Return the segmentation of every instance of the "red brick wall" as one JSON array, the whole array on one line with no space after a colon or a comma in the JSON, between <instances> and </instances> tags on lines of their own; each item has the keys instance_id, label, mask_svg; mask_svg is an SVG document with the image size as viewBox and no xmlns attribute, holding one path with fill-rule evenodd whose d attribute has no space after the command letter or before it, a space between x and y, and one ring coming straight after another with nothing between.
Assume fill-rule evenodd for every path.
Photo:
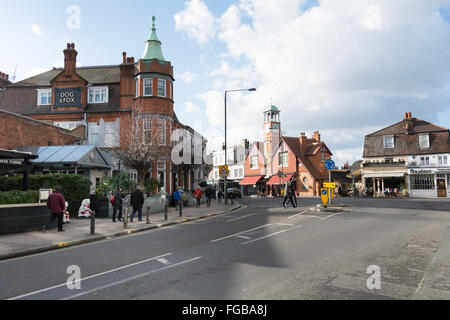
<instances>
[{"instance_id":1,"label":"red brick wall","mask_svg":"<svg viewBox=\"0 0 450 320\"><path fill-rule=\"evenodd\" d=\"M47 146L49 142L53 145L73 145L77 142L83 140L79 137L75 136L69 131L27 118L4 112L0 112L0 148L5 149L12 149L29 146Z\"/></svg>"}]
</instances>

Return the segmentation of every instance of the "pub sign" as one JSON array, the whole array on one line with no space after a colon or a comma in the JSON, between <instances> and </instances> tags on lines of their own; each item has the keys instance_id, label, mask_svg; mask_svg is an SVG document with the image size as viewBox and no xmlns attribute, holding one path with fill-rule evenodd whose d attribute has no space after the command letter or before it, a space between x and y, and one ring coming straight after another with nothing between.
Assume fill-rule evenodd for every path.
<instances>
[{"instance_id":1,"label":"pub sign","mask_svg":"<svg viewBox=\"0 0 450 320\"><path fill-rule=\"evenodd\" d=\"M54 108L69 107L75 107L82 108L81 99L82 88L78 87L76 88L55 89L55 101Z\"/></svg>"}]
</instances>

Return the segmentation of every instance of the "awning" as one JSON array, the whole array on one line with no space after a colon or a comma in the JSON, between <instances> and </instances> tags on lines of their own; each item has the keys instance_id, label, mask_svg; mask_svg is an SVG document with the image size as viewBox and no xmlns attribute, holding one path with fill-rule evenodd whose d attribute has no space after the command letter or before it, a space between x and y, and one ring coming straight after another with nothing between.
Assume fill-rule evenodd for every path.
<instances>
[{"instance_id":1,"label":"awning","mask_svg":"<svg viewBox=\"0 0 450 320\"><path fill-rule=\"evenodd\" d=\"M248 176L243 179L240 183L240 185L256 185L264 176L260 175L262 176Z\"/></svg>"},{"instance_id":2,"label":"awning","mask_svg":"<svg viewBox=\"0 0 450 320\"><path fill-rule=\"evenodd\" d=\"M406 173L404 172L379 172L377 173L367 173L363 174L363 178L382 178L399 177L404 177Z\"/></svg>"},{"instance_id":3,"label":"awning","mask_svg":"<svg viewBox=\"0 0 450 320\"><path fill-rule=\"evenodd\" d=\"M270 180L269 180L267 184L270 185L280 185L284 184L294 176L294 174L289 174L282 178L281 178L277 175L272 176Z\"/></svg>"}]
</instances>

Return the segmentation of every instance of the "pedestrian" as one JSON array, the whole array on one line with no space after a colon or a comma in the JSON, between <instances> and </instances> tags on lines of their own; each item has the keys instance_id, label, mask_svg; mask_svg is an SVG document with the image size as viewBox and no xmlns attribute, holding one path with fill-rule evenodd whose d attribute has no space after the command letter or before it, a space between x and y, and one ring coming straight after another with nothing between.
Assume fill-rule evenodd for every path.
<instances>
[{"instance_id":1,"label":"pedestrian","mask_svg":"<svg viewBox=\"0 0 450 320\"><path fill-rule=\"evenodd\" d=\"M298 206L296 192L296 187L295 180L296 182L296 178L295 176L291 178L291 200L293 204L294 208L296 208Z\"/></svg>"},{"instance_id":2,"label":"pedestrian","mask_svg":"<svg viewBox=\"0 0 450 320\"><path fill-rule=\"evenodd\" d=\"M286 183L284 191L284 197L283 206L286 210L286 204L292 203L292 204L295 209L295 205L292 198L291 184L292 186L291 180L288 180Z\"/></svg>"},{"instance_id":3,"label":"pedestrian","mask_svg":"<svg viewBox=\"0 0 450 320\"><path fill-rule=\"evenodd\" d=\"M182 202L181 193L177 187L175 187L175 190L173 195L173 199L175 203L175 207L178 208L182 205Z\"/></svg>"},{"instance_id":4,"label":"pedestrian","mask_svg":"<svg viewBox=\"0 0 450 320\"><path fill-rule=\"evenodd\" d=\"M136 212L138 213L138 221L141 222L143 221L142 216L142 211L145 200L143 190L142 192L142 187L138 186L137 186L135 191L132 192L130 202L131 206L133 207L133 211L130 220L131 224L132 223L135 216Z\"/></svg>"},{"instance_id":5,"label":"pedestrian","mask_svg":"<svg viewBox=\"0 0 450 320\"><path fill-rule=\"evenodd\" d=\"M123 188L120 186L118 186L116 191L115 191L113 195L113 200L112 198L111 202L113 206L113 222L116 222L116 214L118 211L118 220L121 221L122 221L122 210L123 198L125 198L125 196L123 193Z\"/></svg>"},{"instance_id":6,"label":"pedestrian","mask_svg":"<svg viewBox=\"0 0 450 320\"><path fill-rule=\"evenodd\" d=\"M208 209L211 205L212 193L213 193L211 187L208 185L205 191L205 193L207 205Z\"/></svg>"},{"instance_id":7,"label":"pedestrian","mask_svg":"<svg viewBox=\"0 0 450 320\"><path fill-rule=\"evenodd\" d=\"M46 232L47 228L53 223L56 218L57 220L58 228L58 232L64 232L63 225L63 213L65 210L65 199L61 192L61 188L58 186L56 186L53 192L47 200L47 207L50 209L51 213L49 224L42 227L42 232Z\"/></svg>"},{"instance_id":8,"label":"pedestrian","mask_svg":"<svg viewBox=\"0 0 450 320\"><path fill-rule=\"evenodd\" d=\"M218 202L220 204L222 203L223 193L220 189L217 194Z\"/></svg>"},{"instance_id":9,"label":"pedestrian","mask_svg":"<svg viewBox=\"0 0 450 320\"><path fill-rule=\"evenodd\" d=\"M193 195L196 200L196 208L200 207L201 206L201 202L202 192L201 188L198 186L194 192Z\"/></svg>"}]
</instances>

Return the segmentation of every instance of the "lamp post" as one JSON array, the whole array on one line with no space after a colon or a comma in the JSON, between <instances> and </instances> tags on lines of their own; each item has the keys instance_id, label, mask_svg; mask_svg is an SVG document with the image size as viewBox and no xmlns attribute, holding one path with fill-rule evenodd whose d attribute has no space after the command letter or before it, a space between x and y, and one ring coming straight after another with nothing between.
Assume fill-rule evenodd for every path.
<instances>
[{"instance_id":1,"label":"lamp post","mask_svg":"<svg viewBox=\"0 0 450 320\"><path fill-rule=\"evenodd\" d=\"M252 88L248 89L244 89L230 90L225 91L225 142L224 146L225 156L225 165L228 165L227 152L227 94L230 92L247 91L252 92L256 91L256 88ZM224 184L225 204L228 204L227 183L227 177L225 177Z\"/></svg>"}]
</instances>

